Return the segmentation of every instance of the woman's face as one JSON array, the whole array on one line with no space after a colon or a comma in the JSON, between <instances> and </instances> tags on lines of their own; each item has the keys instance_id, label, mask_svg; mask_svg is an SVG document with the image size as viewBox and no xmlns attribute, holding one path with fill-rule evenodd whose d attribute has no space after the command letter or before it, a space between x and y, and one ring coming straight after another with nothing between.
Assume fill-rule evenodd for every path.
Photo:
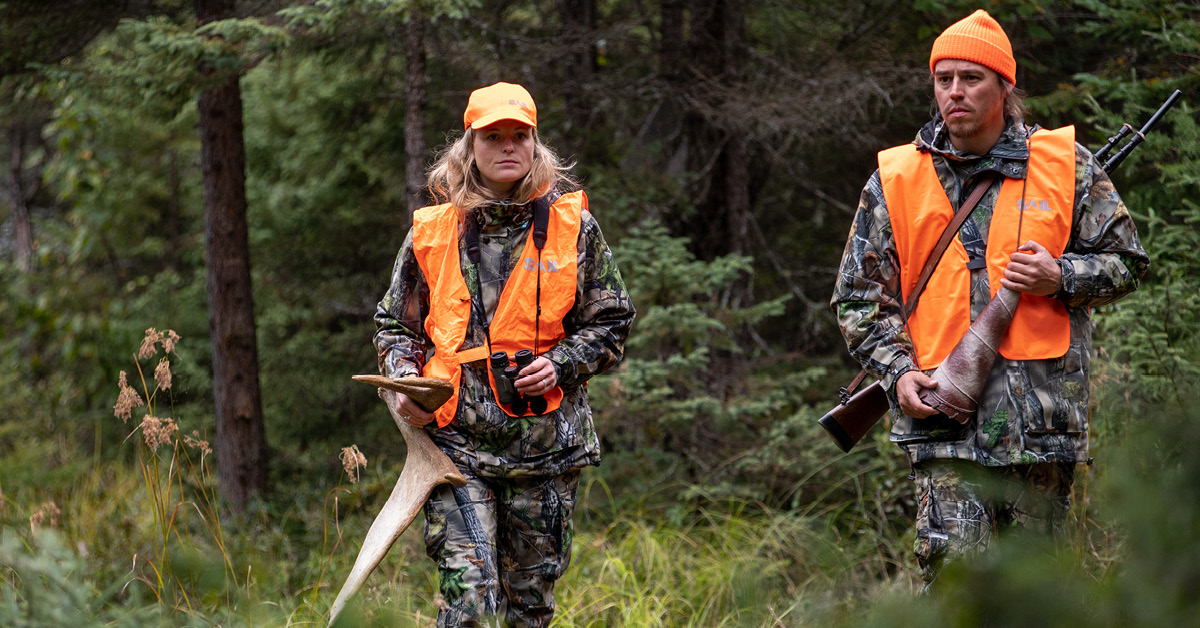
<instances>
[{"instance_id":1,"label":"woman's face","mask_svg":"<svg viewBox=\"0 0 1200 628\"><path fill-rule=\"evenodd\" d=\"M514 184L531 171L534 146L533 130L530 126L515 120L503 120L475 131L473 142L474 159L484 183L496 196L503 196L513 188Z\"/></svg>"}]
</instances>

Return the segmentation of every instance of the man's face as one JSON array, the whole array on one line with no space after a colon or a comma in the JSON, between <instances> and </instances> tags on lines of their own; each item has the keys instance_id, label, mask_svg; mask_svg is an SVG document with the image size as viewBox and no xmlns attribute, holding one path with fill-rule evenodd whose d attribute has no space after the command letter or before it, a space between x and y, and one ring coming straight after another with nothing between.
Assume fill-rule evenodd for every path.
<instances>
[{"instance_id":1,"label":"man's face","mask_svg":"<svg viewBox=\"0 0 1200 628\"><path fill-rule=\"evenodd\" d=\"M937 62L933 72L935 97L940 111L946 122L952 143L958 149L980 154L989 150L1004 128L1004 102L1008 90L996 72L978 63L954 59L942 59Z\"/></svg>"}]
</instances>

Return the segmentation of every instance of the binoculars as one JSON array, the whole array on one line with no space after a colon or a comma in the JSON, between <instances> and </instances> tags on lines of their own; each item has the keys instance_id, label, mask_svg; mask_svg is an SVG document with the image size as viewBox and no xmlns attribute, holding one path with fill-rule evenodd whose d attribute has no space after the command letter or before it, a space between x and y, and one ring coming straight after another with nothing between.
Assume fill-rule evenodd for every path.
<instances>
[{"instance_id":1,"label":"binoculars","mask_svg":"<svg viewBox=\"0 0 1200 628\"><path fill-rule=\"evenodd\" d=\"M513 353L512 364L508 355L503 352L492 353L489 357L489 365L496 387L497 399L499 403L511 406L512 413L519 417L525 415L527 410L535 415L540 415L545 413L547 406L546 400L540 395L525 395L517 391L514 383L519 377L520 370L531 363L534 358L532 351L524 349Z\"/></svg>"}]
</instances>

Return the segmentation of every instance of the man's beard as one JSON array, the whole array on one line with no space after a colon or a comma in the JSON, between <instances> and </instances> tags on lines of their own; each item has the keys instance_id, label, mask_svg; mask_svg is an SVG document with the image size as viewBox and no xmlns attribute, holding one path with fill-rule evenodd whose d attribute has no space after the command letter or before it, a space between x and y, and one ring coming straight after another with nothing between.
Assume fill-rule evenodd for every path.
<instances>
[{"instance_id":1,"label":"man's beard","mask_svg":"<svg viewBox=\"0 0 1200 628\"><path fill-rule=\"evenodd\" d=\"M972 112L971 118L964 120L946 120L947 129L952 136L965 139L974 137L980 133L983 127L981 119L978 116L977 112Z\"/></svg>"}]
</instances>

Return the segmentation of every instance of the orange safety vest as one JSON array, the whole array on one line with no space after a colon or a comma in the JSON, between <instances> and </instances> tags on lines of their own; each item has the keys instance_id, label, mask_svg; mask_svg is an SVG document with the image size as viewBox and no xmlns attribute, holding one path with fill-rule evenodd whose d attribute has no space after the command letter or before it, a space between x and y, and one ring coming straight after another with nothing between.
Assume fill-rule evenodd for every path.
<instances>
[{"instance_id":1,"label":"orange safety vest","mask_svg":"<svg viewBox=\"0 0 1200 628\"><path fill-rule=\"evenodd\" d=\"M1023 180L1005 178L993 209L986 248L986 265L992 297L998 292L1003 271L1018 246L1032 239L1045 247L1056 259L1064 252L1071 233L1075 185L1075 134L1072 125L1054 130L1039 130L1029 138L1030 153L1022 197ZM955 213L934 168L932 157L911 144L883 150L878 156L881 181L898 253L903 298L907 301L928 258ZM970 276L967 253L957 233L929 280L908 323L919 366L924 370L938 366L965 334L970 324ZM1019 307L998 351L1011 360L1054 359L1066 354L1070 339L1069 319L1063 302L1047 297L1021 293Z\"/></svg>"},{"instance_id":2,"label":"orange safety vest","mask_svg":"<svg viewBox=\"0 0 1200 628\"><path fill-rule=\"evenodd\" d=\"M551 207L546 244L539 257L531 228L519 263L509 276L490 324L491 351L511 354L522 349L531 349L535 356L542 355L566 335L563 322L575 303L577 270L577 244L581 226L581 211L587 208L587 199L582 191L562 195ZM430 307L423 325L435 350L422 369L424 376L450 380L454 392L448 401L434 413L439 427L446 427L457 414L463 363L487 359L487 345L462 350L471 314L471 296L463 275L459 242L460 223L458 210L448 203L416 210L413 219L413 247L415 256L430 288ZM563 398L563 390L558 386L544 394L548 412L558 408ZM537 315L539 274L541 278L541 311L538 346L534 348L535 322ZM485 369L495 395L496 386L489 369Z\"/></svg>"}]
</instances>

